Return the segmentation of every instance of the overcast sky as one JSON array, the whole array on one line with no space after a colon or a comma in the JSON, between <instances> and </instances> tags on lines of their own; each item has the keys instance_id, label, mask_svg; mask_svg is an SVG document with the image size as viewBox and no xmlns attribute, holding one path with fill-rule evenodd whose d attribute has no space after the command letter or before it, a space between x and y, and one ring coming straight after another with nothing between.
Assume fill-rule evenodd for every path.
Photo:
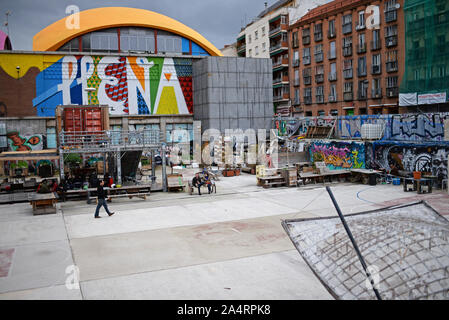
<instances>
[{"instance_id":1,"label":"overcast sky","mask_svg":"<svg viewBox=\"0 0 449 320\"><path fill-rule=\"evenodd\" d=\"M32 50L32 40L34 35L47 26L66 16L66 7L70 5L77 5L81 11L94 8L110 6L120 6L146 9L163 14L179 21L198 32L220 49L226 44L230 44L234 42L244 22L248 23L264 9L264 2L268 2L268 6L272 5L276 0L149 0L115 0L110 1L96 0L0 0L0 12L1 30L7 32L4 22L6 21L6 11L11 11L9 18L9 26L10 36L14 50Z\"/></svg>"}]
</instances>

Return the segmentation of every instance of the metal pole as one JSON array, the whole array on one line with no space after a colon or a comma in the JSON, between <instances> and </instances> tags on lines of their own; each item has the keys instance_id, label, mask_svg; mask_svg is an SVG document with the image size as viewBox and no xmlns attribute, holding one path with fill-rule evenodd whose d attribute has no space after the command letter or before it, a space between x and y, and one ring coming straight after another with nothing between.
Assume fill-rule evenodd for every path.
<instances>
[{"instance_id":1,"label":"metal pole","mask_svg":"<svg viewBox=\"0 0 449 320\"><path fill-rule=\"evenodd\" d=\"M122 184L121 169L121 153L119 147L116 152L116 157L117 175L117 184L121 185Z\"/></svg>"},{"instance_id":2,"label":"metal pole","mask_svg":"<svg viewBox=\"0 0 449 320\"><path fill-rule=\"evenodd\" d=\"M373 287L373 290L378 300L382 300L382 299L378 291L374 286L374 282L371 277L371 274L367 271L367 266L355 240L352 235L352 234L338 205L329 186L326 186L326 189L329 194L334 205L345 229L353 245L355 250L364 270L366 275L370 281Z\"/></svg>"},{"instance_id":3,"label":"metal pole","mask_svg":"<svg viewBox=\"0 0 449 320\"><path fill-rule=\"evenodd\" d=\"M161 151L162 165L162 177L163 191L166 192L168 191L167 184L166 165L166 144L164 143L162 143Z\"/></svg>"}]
</instances>

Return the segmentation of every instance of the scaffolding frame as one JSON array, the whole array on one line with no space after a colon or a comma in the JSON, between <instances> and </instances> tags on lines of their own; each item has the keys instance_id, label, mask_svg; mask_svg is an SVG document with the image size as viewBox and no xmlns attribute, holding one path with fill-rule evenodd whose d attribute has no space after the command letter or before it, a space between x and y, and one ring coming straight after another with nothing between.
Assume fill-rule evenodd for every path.
<instances>
[{"instance_id":1,"label":"scaffolding frame","mask_svg":"<svg viewBox=\"0 0 449 320\"><path fill-rule=\"evenodd\" d=\"M73 153L88 154L111 154L115 159L117 171L117 184L122 184L121 171L121 156L122 152L132 151L151 152L153 163L156 150L161 152L165 159L166 144L162 140L163 136L161 131L156 129L146 129L142 130L131 131L117 130L108 130L91 132L87 131L66 131L62 130L59 134L60 173L61 180L64 179L64 155ZM162 160L162 179L164 191L167 191L166 176L166 162Z\"/></svg>"}]
</instances>

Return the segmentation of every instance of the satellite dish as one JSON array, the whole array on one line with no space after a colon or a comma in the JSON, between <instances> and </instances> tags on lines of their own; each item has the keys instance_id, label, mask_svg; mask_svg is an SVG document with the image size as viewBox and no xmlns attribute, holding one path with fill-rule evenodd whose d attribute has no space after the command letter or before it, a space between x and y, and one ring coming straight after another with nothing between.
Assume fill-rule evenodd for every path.
<instances>
[{"instance_id":1,"label":"satellite dish","mask_svg":"<svg viewBox=\"0 0 449 320\"><path fill-rule=\"evenodd\" d=\"M398 3L396 3L395 8L398 9L402 6Z\"/></svg>"}]
</instances>

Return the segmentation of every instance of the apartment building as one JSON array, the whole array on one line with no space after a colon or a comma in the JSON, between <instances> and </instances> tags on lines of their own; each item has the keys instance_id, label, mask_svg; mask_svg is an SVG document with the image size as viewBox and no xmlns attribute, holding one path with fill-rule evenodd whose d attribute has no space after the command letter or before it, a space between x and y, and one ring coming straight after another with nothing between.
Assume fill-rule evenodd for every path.
<instances>
[{"instance_id":1,"label":"apartment building","mask_svg":"<svg viewBox=\"0 0 449 320\"><path fill-rule=\"evenodd\" d=\"M366 0L336 0L311 10L288 28L289 55L291 59L289 74L291 80L289 84L292 107L290 111L295 115L312 116L336 115L387 114L401 112L398 101L399 90L404 68L404 33L403 0L388 0L384 1Z\"/></svg>"},{"instance_id":2,"label":"apartment building","mask_svg":"<svg viewBox=\"0 0 449 320\"><path fill-rule=\"evenodd\" d=\"M265 9L250 23L246 27L242 29L237 38L237 54L241 57L264 58L270 58L269 47L270 46L269 29L270 20L277 17L281 14L288 14L287 8L296 6L297 0L279 0L269 7L265 2Z\"/></svg>"}]
</instances>

